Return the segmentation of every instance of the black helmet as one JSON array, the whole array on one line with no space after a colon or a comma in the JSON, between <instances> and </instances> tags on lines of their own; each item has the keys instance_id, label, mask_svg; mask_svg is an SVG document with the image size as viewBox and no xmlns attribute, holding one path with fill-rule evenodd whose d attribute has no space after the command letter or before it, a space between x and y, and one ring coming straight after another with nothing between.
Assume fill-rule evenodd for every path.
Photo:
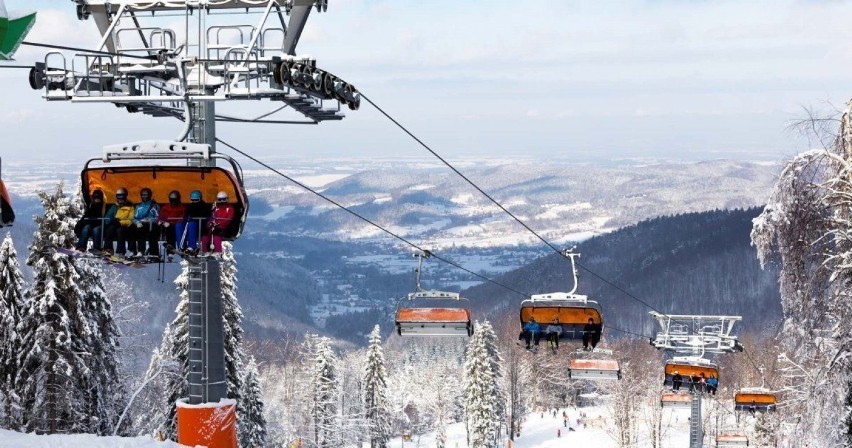
<instances>
[{"instance_id":1,"label":"black helmet","mask_svg":"<svg viewBox=\"0 0 852 448\"><path fill-rule=\"evenodd\" d=\"M176 205L180 203L181 201L181 197L179 191L175 190L174 190L169 193L169 194L168 198L170 203Z\"/></svg>"},{"instance_id":2,"label":"black helmet","mask_svg":"<svg viewBox=\"0 0 852 448\"><path fill-rule=\"evenodd\" d=\"M102 200L104 199L104 195L102 191L98 189L93 192L92 191L91 198L93 200L98 199Z\"/></svg>"},{"instance_id":3,"label":"black helmet","mask_svg":"<svg viewBox=\"0 0 852 448\"><path fill-rule=\"evenodd\" d=\"M151 197L152 195L152 190L149 188L145 187L140 190L140 196L146 196Z\"/></svg>"}]
</instances>

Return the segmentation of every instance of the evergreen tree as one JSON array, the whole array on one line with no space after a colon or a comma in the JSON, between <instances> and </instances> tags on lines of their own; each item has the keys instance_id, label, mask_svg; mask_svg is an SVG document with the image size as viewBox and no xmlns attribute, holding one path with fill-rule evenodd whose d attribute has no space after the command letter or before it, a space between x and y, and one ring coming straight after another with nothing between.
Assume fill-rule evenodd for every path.
<instances>
[{"instance_id":1,"label":"evergreen tree","mask_svg":"<svg viewBox=\"0 0 852 448\"><path fill-rule=\"evenodd\" d=\"M70 248L75 240L71 217L79 215L78 210L63 194L61 183L53 194L38 193L46 214L35 218L38 227L31 245L27 264L33 267L34 279L32 286L26 293L26 300L19 329L21 348L18 354L19 371L16 380L16 391L22 401L22 429L41 433L88 432L90 407L88 401L91 373L87 364L91 349L87 344L96 330L92 328L82 300L83 295L77 285L81 281L70 257L56 255L55 248Z\"/></svg>"},{"instance_id":2,"label":"evergreen tree","mask_svg":"<svg viewBox=\"0 0 852 448\"><path fill-rule=\"evenodd\" d=\"M490 361L490 367L494 382L495 416L497 422L501 422L505 421L507 398L503 385L504 380L503 365L503 359L498 347L498 338L490 322L486 320L478 325L481 328L484 345Z\"/></svg>"},{"instance_id":3,"label":"evergreen tree","mask_svg":"<svg viewBox=\"0 0 852 448\"><path fill-rule=\"evenodd\" d=\"M314 352L313 366L311 372L310 384L312 393L312 406L310 412L313 429L314 445L318 448L326 448L338 446L335 436L339 427L337 407L339 390L338 383L338 360L332 349L330 339L326 337L314 337L311 346Z\"/></svg>"},{"instance_id":4,"label":"evergreen tree","mask_svg":"<svg viewBox=\"0 0 852 448\"><path fill-rule=\"evenodd\" d=\"M390 435L390 418L387 397L387 391L385 362L381 341L380 326L376 325L370 335L369 345L363 381L364 399L364 414L369 430L370 448L386 448Z\"/></svg>"},{"instance_id":5,"label":"evergreen tree","mask_svg":"<svg viewBox=\"0 0 852 448\"><path fill-rule=\"evenodd\" d=\"M19 398L14 389L18 370L17 355L20 348L20 336L16 330L21 318L21 311L24 305L23 291L24 283L11 235L7 234L0 248L0 385L2 385L3 405L3 416L1 424L4 429L18 429L20 407Z\"/></svg>"},{"instance_id":6,"label":"evergreen tree","mask_svg":"<svg viewBox=\"0 0 852 448\"><path fill-rule=\"evenodd\" d=\"M262 420L244 421L244 417L252 413L243 406L262 406L260 395L257 395L256 402L245 403L242 397L244 376L243 360L245 356L242 344L242 312L236 294L237 269L231 244L226 242L223 246L221 262L220 282L223 304L223 325L227 388L227 397L237 401L238 424L241 440L246 433L265 434L265 427L258 427ZM189 368L188 346L189 300L188 284L189 280L189 266L184 261L181 275L176 278L175 284L180 294L180 302L176 310L177 315L164 332L164 336L159 349L155 352L146 375L147 380L167 368L174 370L173 365L178 364L185 379ZM157 380L157 384L151 390L161 392L165 403L152 400L149 415L153 416L150 422L154 431L169 439L176 439L176 400L188 397L188 386L187 382L172 375L166 375Z\"/></svg>"},{"instance_id":7,"label":"evergreen tree","mask_svg":"<svg viewBox=\"0 0 852 448\"><path fill-rule=\"evenodd\" d=\"M157 435L165 439L176 439L177 434L176 419L176 400L188 397L188 384L186 380L189 368L189 344L188 339L189 311L189 294L188 290L189 266L185 260L182 264L182 272L174 281L180 299L176 309L177 317L165 328L160 347L154 351L151 362L145 376L146 381L158 378L150 391L153 398L148 403L149 409L141 414L141 426L149 428ZM173 375L161 375L165 371L171 371Z\"/></svg>"},{"instance_id":8,"label":"evergreen tree","mask_svg":"<svg viewBox=\"0 0 852 448\"><path fill-rule=\"evenodd\" d=\"M118 349L121 335L112 312L111 303L104 290L101 265L100 261L77 259L73 261L78 274L78 285L83 312L87 315L89 327L92 331L88 339L88 353L87 362L90 373L87 395L90 422L89 431L102 435L112 435L117 419L123 408L125 400L124 387L120 380Z\"/></svg>"},{"instance_id":9,"label":"evergreen tree","mask_svg":"<svg viewBox=\"0 0 852 448\"><path fill-rule=\"evenodd\" d=\"M241 391L242 387L242 380L244 376L243 367L243 360L246 356L243 349L242 342L243 331L242 326L243 314L236 295L237 285L237 271L236 262L233 255L232 244L224 241L221 262L220 284L222 292L223 308L223 324L227 387L227 397L238 401L238 409L242 407Z\"/></svg>"},{"instance_id":10,"label":"evergreen tree","mask_svg":"<svg viewBox=\"0 0 852 448\"><path fill-rule=\"evenodd\" d=\"M485 328L477 322L474 333L468 345L465 367L465 382L464 387L466 422L468 433L469 446L488 448L497 447L496 436L499 423L497 415L497 390L496 381L489 356L488 345Z\"/></svg>"},{"instance_id":11,"label":"evergreen tree","mask_svg":"<svg viewBox=\"0 0 852 448\"><path fill-rule=\"evenodd\" d=\"M242 398L241 405L239 411L239 432L240 446L244 448L261 448L266 446L266 439L267 435L266 426L266 421L264 415L264 407L257 368L254 357L251 357L245 368L245 375L241 382L242 389L240 394Z\"/></svg>"}]
</instances>

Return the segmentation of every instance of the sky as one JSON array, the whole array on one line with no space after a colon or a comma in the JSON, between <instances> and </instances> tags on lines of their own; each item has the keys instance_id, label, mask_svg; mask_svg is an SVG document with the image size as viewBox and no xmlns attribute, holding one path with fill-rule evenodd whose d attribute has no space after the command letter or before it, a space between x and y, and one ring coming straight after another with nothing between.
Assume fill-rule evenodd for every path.
<instances>
[{"instance_id":1,"label":"sky","mask_svg":"<svg viewBox=\"0 0 852 448\"><path fill-rule=\"evenodd\" d=\"M852 2L807 0L738 1L668 0L544 0L529 2L494 0L329 0L328 12L311 15L297 52L313 56L322 67L350 82L444 156L454 160L516 157L580 162L631 159L702 160L724 158L743 160L785 160L809 145L788 128L789 122L805 117L805 107L827 113L843 109L852 94L852 36ZM99 155L103 145L146 139L174 139L183 125L178 120L130 114L112 106L47 102L28 86L25 70L0 70L0 126L5 138L0 153L4 160L83 160ZM262 158L423 158L427 153L366 103L341 121L311 126L218 124L218 135L225 140ZM8 9L39 9L37 25L27 40L92 48L100 38L92 21L78 22L71 0L5 0ZM259 115L278 107L266 101L217 106L220 112ZM18 52L19 64L43 58L44 50L25 47ZM230 19L253 24L257 15Z\"/></svg>"}]
</instances>

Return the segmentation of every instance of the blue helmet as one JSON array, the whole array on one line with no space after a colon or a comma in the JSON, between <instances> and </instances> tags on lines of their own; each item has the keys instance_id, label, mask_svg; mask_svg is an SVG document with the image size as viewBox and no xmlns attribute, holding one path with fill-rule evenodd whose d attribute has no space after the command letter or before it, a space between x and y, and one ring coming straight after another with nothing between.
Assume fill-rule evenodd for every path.
<instances>
[{"instance_id":1,"label":"blue helmet","mask_svg":"<svg viewBox=\"0 0 852 448\"><path fill-rule=\"evenodd\" d=\"M202 195L201 191L197 190L193 190L190 194L190 200L200 200L202 199Z\"/></svg>"}]
</instances>

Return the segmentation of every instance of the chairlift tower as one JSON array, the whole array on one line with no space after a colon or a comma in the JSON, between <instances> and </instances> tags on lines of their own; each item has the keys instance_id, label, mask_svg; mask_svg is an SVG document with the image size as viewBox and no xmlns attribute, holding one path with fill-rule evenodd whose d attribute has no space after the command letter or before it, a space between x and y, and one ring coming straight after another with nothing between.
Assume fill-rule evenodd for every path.
<instances>
[{"instance_id":1,"label":"chairlift tower","mask_svg":"<svg viewBox=\"0 0 852 448\"><path fill-rule=\"evenodd\" d=\"M127 112L180 119L185 124L174 141L208 146L211 156L216 150L216 122L283 124L315 124L343 119L343 106L356 111L360 104L360 95L353 85L318 67L315 59L297 54L296 48L311 11L327 11L327 0L73 0L79 20L93 19L101 35L100 43L92 50L79 52L70 57L59 51L51 51L28 73L31 88L42 91L44 100L77 103L109 103ZM190 299L188 405L217 403L226 396L225 359L222 323L222 299L219 284L219 262L214 257L186 257L190 265L189 286ZM181 410L179 405L178 442L190 445L203 444L216 447L237 446L233 434L218 435L202 422L210 416L209 405L191 418L189 426L181 421ZM270 102L269 110L251 118L219 113L216 104L236 101ZM174 152L166 148L160 155L148 145L148 150L137 159L175 159ZM215 166L215 157L189 158L185 162L191 166ZM291 117L272 118L282 111ZM169 148L167 144L153 147Z\"/></svg>"},{"instance_id":2,"label":"chairlift tower","mask_svg":"<svg viewBox=\"0 0 852 448\"><path fill-rule=\"evenodd\" d=\"M708 362L702 356L707 353L720 354L742 351L743 347L731 333L735 323L741 320L741 316L719 316L679 315L663 314L653 311L649 313L659 322L661 330L650 342L655 348L674 353L688 355L683 360L703 361ZM690 448L703 448L703 441L704 435L702 430L701 409L702 396L700 390L693 388L690 406L691 411L690 426Z\"/></svg>"}]
</instances>

